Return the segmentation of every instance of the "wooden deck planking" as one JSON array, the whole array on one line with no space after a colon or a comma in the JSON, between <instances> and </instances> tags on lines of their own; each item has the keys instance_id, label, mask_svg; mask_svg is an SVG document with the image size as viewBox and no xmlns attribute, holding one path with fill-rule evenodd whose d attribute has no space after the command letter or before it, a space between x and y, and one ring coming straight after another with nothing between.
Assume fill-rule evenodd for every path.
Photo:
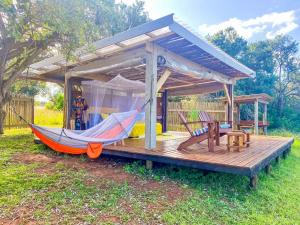
<instances>
[{"instance_id":1,"label":"wooden deck planking","mask_svg":"<svg viewBox=\"0 0 300 225\"><path fill-rule=\"evenodd\" d=\"M259 170L268 162L281 153L289 148L293 142L292 138L260 136L251 136L251 143L249 148L245 148L243 152L227 152L226 143L226 137L221 138L221 142L220 146L215 146L215 152L208 152L207 143L205 142L191 146L189 149L182 151L177 151L177 146L187 138L183 135L179 135L179 138L173 138L170 140L163 140L157 141L157 145L155 149L151 150L144 149L144 139L129 139L125 140L125 146L105 146L103 153L116 155L147 160L170 163L170 164L183 165L200 168L246 175L251 176Z\"/></svg>"}]
</instances>

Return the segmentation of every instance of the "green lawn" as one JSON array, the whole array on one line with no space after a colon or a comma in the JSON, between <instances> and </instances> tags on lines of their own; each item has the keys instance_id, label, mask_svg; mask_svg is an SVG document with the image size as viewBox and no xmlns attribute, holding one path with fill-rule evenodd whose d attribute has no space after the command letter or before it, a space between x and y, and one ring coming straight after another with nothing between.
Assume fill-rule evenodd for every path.
<instances>
[{"instance_id":1,"label":"green lawn","mask_svg":"<svg viewBox=\"0 0 300 225\"><path fill-rule=\"evenodd\" d=\"M140 162L126 162L115 159L103 158L97 162L91 161L84 157L75 157L57 154L41 145L33 145L33 137L28 129L7 131L5 135L0 138L0 224L12 222L16 224L26 224L30 222L36 224L51 224L55 223L70 224L84 223L89 224L159 224L300 224L300 142L297 138L291 152L286 160L281 160L279 164L274 164L270 176L260 172L257 190L247 190L248 178L220 173L211 173L205 176L201 171L188 168L160 167L148 172Z\"/></svg>"}]
</instances>

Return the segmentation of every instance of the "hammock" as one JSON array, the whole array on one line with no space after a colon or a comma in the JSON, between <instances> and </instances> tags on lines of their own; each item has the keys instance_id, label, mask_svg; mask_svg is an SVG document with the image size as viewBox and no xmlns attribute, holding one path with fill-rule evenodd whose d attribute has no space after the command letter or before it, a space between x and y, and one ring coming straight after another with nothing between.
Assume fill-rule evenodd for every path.
<instances>
[{"instance_id":1,"label":"hammock","mask_svg":"<svg viewBox=\"0 0 300 225\"><path fill-rule=\"evenodd\" d=\"M111 144L119 141L128 137L134 125L141 115L141 112L138 110L132 110L132 111L117 113L113 113L99 124L87 130L82 131L78 131L60 128L51 128L30 124L29 125L33 132L41 141L52 149L59 152L73 154L82 154L86 153L90 158L95 158L99 157L102 152L103 146Z\"/></svg>"}]
</instances>

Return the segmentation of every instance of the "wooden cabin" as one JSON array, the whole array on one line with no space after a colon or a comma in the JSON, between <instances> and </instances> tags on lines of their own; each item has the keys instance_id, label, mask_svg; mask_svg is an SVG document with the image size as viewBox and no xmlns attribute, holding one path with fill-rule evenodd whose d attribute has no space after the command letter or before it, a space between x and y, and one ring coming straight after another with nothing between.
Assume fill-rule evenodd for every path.
<instances>
[{"instance_id":1,"label":"wooden cabin","mask_svg":"<svg viewBox=\"0 0 300 225\"><path fill-rule=\"evenodd\" d=\"M146 127L145 138L125 140L125 146L105 146L103 154L146 160L150 166L152 161L192 167L209 170L226 172L250 176L252 183L255 181L257 172L275 158L290 148L292 140L283 138L278 139L266 137L262 138L254 137L250 148L243 152L227 153L225 141L213 152L208 152L206 143L197 144L192 150L185 152L176 151L177 147L186 137L185 133L173 135L171 139L156 136L157 108L157 94L162 95L162 125L166 128L167 106L167 96L196 95L224 90L229 102L227 109L227 121L233 121L233 92L236 80L255 77L255 72L237 61L174 19L173 15L169 15L147 23L107 38L97 41L93 45L95 51L83 53L83 49L78 50L77 60L73 62L66 62L63 56L55 56L41 61L30 66L29 75L31 79L59 83L64 85L65 100L64 123L65 127L70 128L70 97L72 93L72 87L85 80L97 80L106 81L111 79L119 74L128 79L141 81L146 83L145 102L149 101L145 109L145 121Z\"/></svg>"}]
</instances>

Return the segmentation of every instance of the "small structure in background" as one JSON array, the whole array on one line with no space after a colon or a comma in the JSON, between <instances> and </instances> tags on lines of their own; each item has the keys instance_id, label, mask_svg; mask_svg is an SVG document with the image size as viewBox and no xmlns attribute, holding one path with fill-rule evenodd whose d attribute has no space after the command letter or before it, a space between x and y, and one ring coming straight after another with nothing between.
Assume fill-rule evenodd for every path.
<instances>
[{"instance_id":1,"label":"small structure in background","mask_svg":"<svg viewBox=\"0 0 300 225\"><path fill-rule=\"evenodd\" d=\"M267 132L267 127L269 126L269 122L267 120L267 106L273 98L267 94L263 93L259 94L245 95L238 96L234 96L234 102L236 110L237 115L236 118L236 125L239 130L249 129L253 129L253 133L257 135L259 134L259 127L266 136ZM254 104L253 120L242 120L241 117L240 106L243 104ZM263 104L262 120L259 120L259 104ZM226 98L226 103L228 102Z\"/></svg>"}]
</instances>

